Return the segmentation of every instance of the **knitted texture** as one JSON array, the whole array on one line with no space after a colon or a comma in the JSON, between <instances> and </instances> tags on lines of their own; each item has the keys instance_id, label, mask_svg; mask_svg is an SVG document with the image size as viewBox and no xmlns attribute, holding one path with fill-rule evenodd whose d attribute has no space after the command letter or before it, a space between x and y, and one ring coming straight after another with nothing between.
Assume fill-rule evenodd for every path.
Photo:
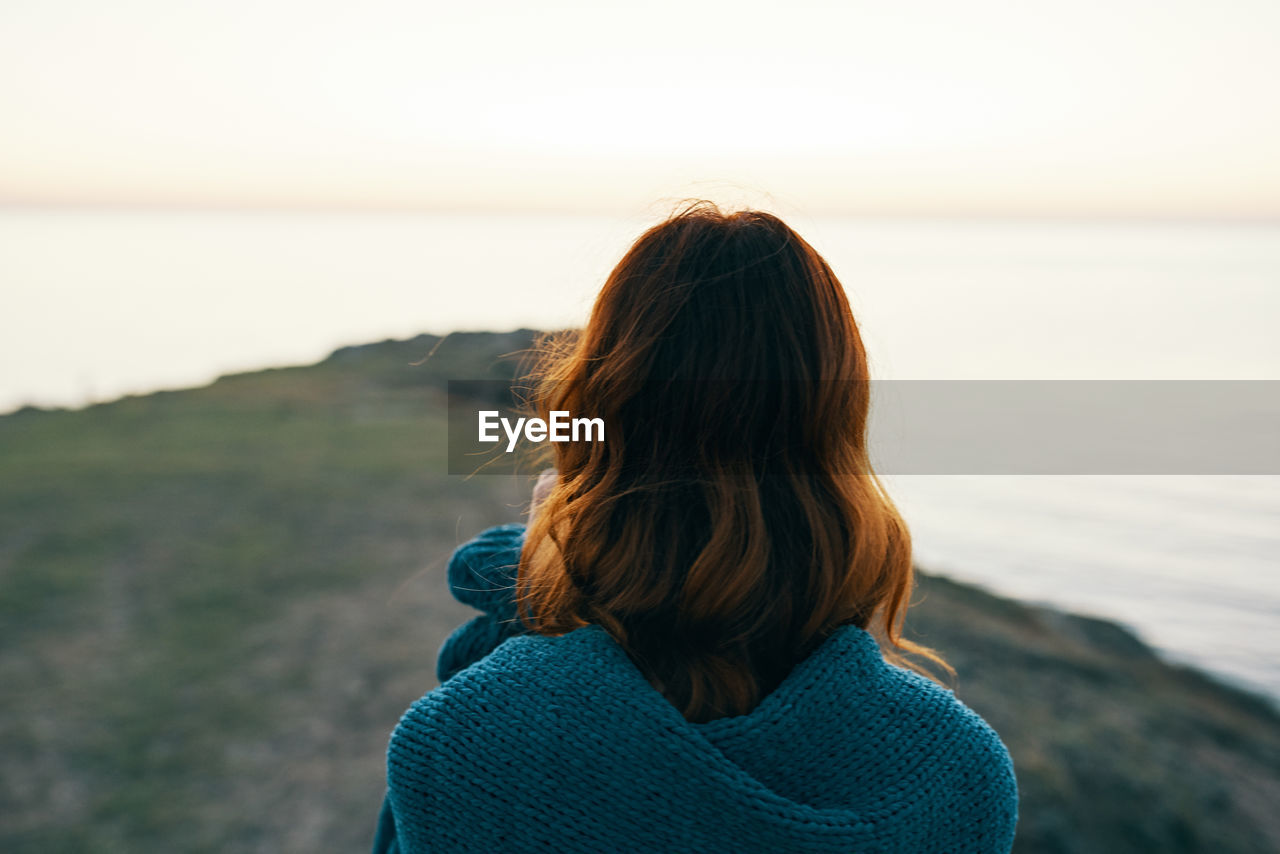
<instances>
[{"instance_id":1,"label":"knitted texture","mask_svg":"<svg viewBox=\"0 0 1280 854\"><path fill-rule=\"evenodd\" d=\"M1018 808L1011 757L995 732L948 690L885 661L873 636L853 625L838 629L749 714L691 724L650 684L606 631L594 624L555 638L522 633L510 601L524 527L504 526L487 531L455 552L448 571L455 597L488 610L452 634L440 654L439 669L445 682L409 707L392 734L388 751L388 790L374 851L411 853L431 851L544 852L1008 852L1011 847Z\"/></svg>"}]
</instances>

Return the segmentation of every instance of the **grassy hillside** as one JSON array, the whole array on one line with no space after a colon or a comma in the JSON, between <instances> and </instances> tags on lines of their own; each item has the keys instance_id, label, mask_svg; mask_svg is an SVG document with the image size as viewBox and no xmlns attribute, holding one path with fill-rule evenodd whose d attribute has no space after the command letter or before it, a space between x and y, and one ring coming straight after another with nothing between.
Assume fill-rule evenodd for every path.
<instances>
[{"instance_id":1,"label":"grassy hillside","mask_svg":"<svg viewBox=\"0 0 1280 854\"><path fill-rule=\"evenodd\" d=\"M451 549L486 525L517 518L529 483L500 475L468 479L445 476L444 380L507 376L530 333L428 337L340 350L321 364L226 377L205 388L130 398L77 411L24 411L0 418L0 805L0 849L7 852L116 851L359 851L367 849L382 791L385 738L405 707L433 684L434 651L467 612L446 594L442 568ZM912 633L944 651L959 670L958 693L997 727L1013 752L1022 791L1020 851L1280 851L1280 719L1267 705L1187 671L1167 667L1118 626L1029 608L945 580L925 578L910 625Z\"/></svg>"}]
</instances>

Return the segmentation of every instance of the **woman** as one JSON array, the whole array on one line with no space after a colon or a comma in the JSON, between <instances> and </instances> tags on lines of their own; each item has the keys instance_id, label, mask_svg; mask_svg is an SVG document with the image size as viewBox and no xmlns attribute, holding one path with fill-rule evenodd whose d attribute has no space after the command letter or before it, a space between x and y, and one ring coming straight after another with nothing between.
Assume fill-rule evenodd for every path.
<instances>
[{"instance_id":1,"label":"woman","mask_svg":"<svg viewBox=\"0 0 1280 854\"><path fill-rule=\"evenodd\" d=\"M449 564L453 595L484 612L449 637L437 660L441 684L407 710L390 739L386 800L374 851L1005 852L1012 846L1017 791L1009 754L993 730L946 689L910 669L908 656L946 663L900 635L913 581L909 532L869 466L865 430L869 405L867 357L842 287L823 258L778 218L756 210L728 214L698 202L642 235L610 275L583 334L545 349L533 401L544 419L553 409L605 419L605 442L554 443L556 475L542 481L528 524L493 527L457 550Z\"/></svg>"}]
</instances>

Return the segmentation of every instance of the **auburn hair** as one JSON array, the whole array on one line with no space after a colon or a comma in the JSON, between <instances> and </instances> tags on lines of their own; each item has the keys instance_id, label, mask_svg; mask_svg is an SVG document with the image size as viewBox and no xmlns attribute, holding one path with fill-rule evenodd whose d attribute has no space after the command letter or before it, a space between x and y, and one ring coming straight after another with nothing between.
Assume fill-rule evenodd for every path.
<instances>
[{"instance_id":1,"label":"auburn hair","mask_svg":"<svg viewBox=\"0 0 1280 854\"><path fill-rule=\"evenodd\" d=\"M517 570L517 602L527 629L554 636L594 622L611 634L645 676L692 722L747 713L836 628L851 623L876 633L888 659L910 666L910 652L951 670L937 654L902 637L901 629L913 583L911 541L907 526L872 470L865 441L870 395L867 355L843 288L824 259L778 217L758 210L723 212L709 201L688 203L637 240L606 279L584 331L548 336L539 343L529 402L543 419L556 410L605 419L605 441L553 443L556 482L531 517Z\"/></svg>"}]
</instances>

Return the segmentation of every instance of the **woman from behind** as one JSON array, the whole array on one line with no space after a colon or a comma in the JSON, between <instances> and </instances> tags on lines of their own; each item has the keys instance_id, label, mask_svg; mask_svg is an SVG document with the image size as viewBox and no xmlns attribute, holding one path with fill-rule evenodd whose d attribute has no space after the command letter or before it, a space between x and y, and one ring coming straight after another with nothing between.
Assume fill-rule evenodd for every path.
<instances>
[{"instance_id":1,"label":"woman from behind","mask_svg":"<svg viewBox=\"0 0 1280 854\"><path fill-rule=\"evenodd\" d=\"M842 286L821 256L776 216L757 211L724 212L697 202L642 235L608 277L582 333L544 343L533 402L544 419L557 410L604 419L606 441L553 443L556 469L525 524L494 527L455 551L448 570L454 596L484 612L450 636L437 660L441 684L407 710L392 736L388 754L388 788L374 851L1005 852L1011 848L1017 808L1015 777L1007 750L989 726L949 691L914 669L920 659L946 670L941 657L901 636L912 583L910 533L872 470L865 441L870 394L866 352Z\"/></svg>"}]
</instances>

